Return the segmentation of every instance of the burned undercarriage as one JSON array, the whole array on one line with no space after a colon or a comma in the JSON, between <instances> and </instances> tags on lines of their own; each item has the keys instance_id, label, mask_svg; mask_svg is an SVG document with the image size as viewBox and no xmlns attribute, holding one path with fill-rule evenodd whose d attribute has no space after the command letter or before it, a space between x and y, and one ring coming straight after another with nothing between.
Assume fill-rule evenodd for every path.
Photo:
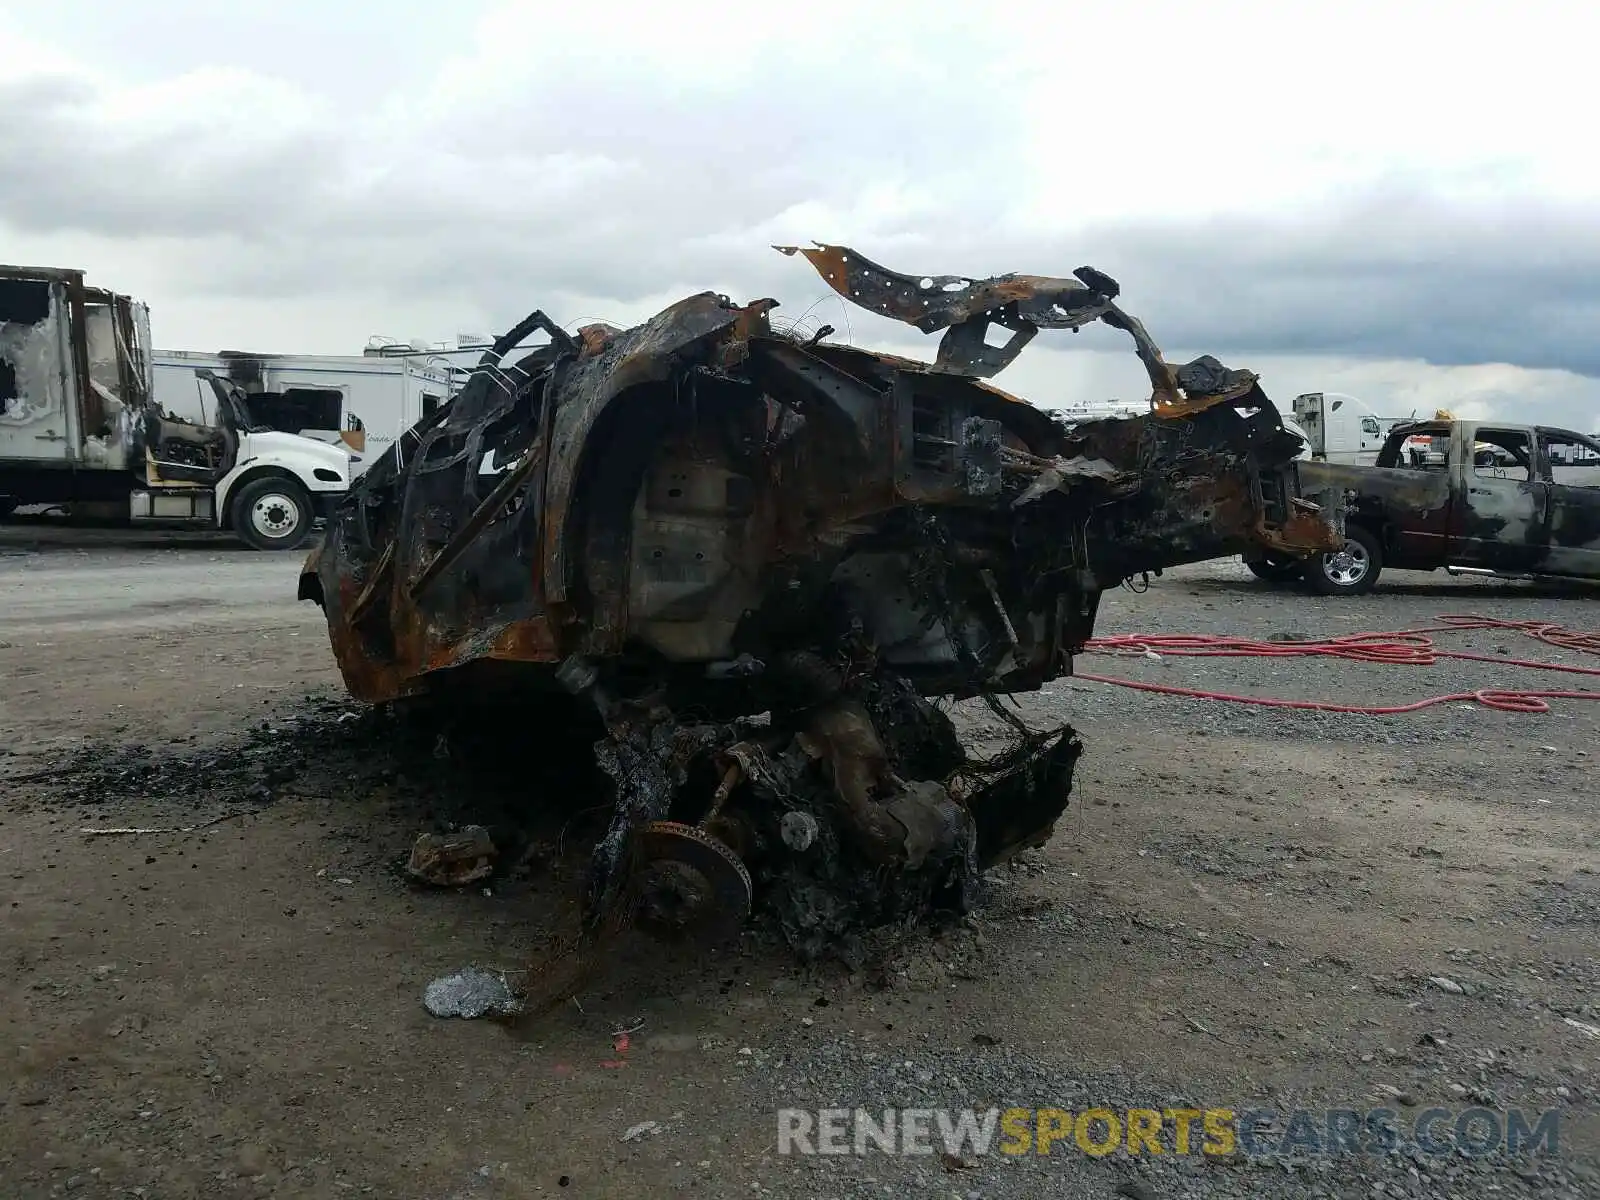
<instances>
[{"instance_id":1,"label":"burned undercarriage","mask_svg":"<svg viewBox=\"0 0 1600 1200\"><path fill-rule=\"evenodd\" d=\"M1309 551L1334 545L1334 517L1300 497L1292 459L1299 447L1252 376L1205 358L1175 369L1116 302L1117 284L1086 267L1073 280L1014 275L988 280L901 277L836 246L803 251L846 298L944 336L934 366L774 331L768 299L741 307L710 293L691 296L631 330L589 325L573 338L538 311L497 342L458 397L412 430L353 488L306 567L300 594L323 605L337 661L354 696L375 702L425 694L482 705L544 689L576 697L602 714L608 734L595 751L616 792L609 827L592 854L583 904L588 935L634 922L674 932L758 906L800 951L815 954L845 930L967 905L981 869L1047 839L1066 803L1081 745L1070 729L1034 731L1016 722L1013 748L988 762L969 759L932 697L989 697L1033 689L1065 672L1092 631L1100 592L1133 575L1264 545ZM1097 319L1129 332L1153 382L1150 416L1067 426L985 383L1041 327L1076 327ZM991 323L1011 330L1009 345L994 349L983 338ZM509 362L511 351L538 330L549 340Z\"/></svg>"}]
</instances>

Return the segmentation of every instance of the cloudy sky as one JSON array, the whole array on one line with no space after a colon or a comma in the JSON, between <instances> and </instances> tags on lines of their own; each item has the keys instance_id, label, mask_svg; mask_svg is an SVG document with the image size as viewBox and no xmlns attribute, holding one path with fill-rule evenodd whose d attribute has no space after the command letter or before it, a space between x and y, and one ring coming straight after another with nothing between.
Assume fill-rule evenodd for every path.
<instances>
[{"instance_id":1,"label":"cloudy sky","mask_svg":"<svg viewBox=\"0 0 1600 1200\"><path fill-rule=\"evenodd\" d=\"M1280 403L1305 390L1352 391L1388 415L1453 408L1600 429L1600 164L1592 150L1600 5L1559 2L1128 0L1118 4L864 0L787 5L424 3L419 0L52 0L0 13L0 232L7 260L85 267L94 281L147 299L158 347L356 354L371 334L436 341L505 327L536 305L563 322L635 320L692 290L781 299L779 315L868 344L932 354L931 339L843 305L800 260L775 255L772 242L839 241L907 273L1066 273L1086 262L1110 273L1171 358L1206 352L1257 370ZM1113 331L1043 334L997 382L1048 405L1142 394L1140 371Z\"/></svg>"}]
</instances>

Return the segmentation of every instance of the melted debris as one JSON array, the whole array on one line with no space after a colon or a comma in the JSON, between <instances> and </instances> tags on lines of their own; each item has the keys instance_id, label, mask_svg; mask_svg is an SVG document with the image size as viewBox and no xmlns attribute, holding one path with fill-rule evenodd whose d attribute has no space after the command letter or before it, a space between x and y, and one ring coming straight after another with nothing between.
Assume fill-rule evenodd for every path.
<instances>
[{"instance_id":1,"label":"melted debris","mask_svg":"<svg viewBox=\"0 0 1600 1200\"><path fill-rule=\"evenodd\" d=\"M424 1005L432 1016L443 1018L477 1019L488 1016L513 1017L522 1012L522 1001L514 993L504 973L476 967L470 967L432 981L424 991Z\"/></svg>"},{"instance_id":2,"label":"melted debris","mask_svg":"<svg viewBox=\"0 0 1600 1200\"><path fill-rule=\"evenodd\" d=\"M453 833L423 833L417 838L405 868L406 874L416 881L439 887L461 887L486 879L493 873L498 851L487 829L481 825L469 825Z\"/></svg>"}]
</instances>

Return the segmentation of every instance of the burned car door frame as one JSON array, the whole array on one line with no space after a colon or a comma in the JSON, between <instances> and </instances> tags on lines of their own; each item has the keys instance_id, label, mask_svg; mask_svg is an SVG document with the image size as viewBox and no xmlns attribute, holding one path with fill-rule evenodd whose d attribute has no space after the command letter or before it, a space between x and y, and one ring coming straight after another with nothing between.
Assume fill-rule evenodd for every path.
<instances>
[{"instance_id":1,"label":"burned car door frame","mask_svg":"<svg viewBox=\"0 0 1600 1200\"><path fill-rule=\"evenodd\" d=\"M1373 467L1383 472L1383 499L1375 503L1358 501L1355 511L1347 515L1347 521L1366 525L1384 544L1386 562L1390 567L1433 569L1448 563L1450 538L1457 503L1456 464L1453 447L1454 439L1450 422L1419 422L1398 426L1388 434ZM1444 445L1443 459L1434 465L1407 457L1407 443L1418 437L1429 437L1432 446ZM1404 511L1391 511L1387 505L1403 494ZM1363 473L1364 467L1341 472L1344 478ZM1399 481L1406 483L1402 490L1393 486Z\"/></svg>"},{"instance_id":2,"label":"burned car door frame","mask_svg":"<svg viewBox=\"0 0 1600 1200\"><path fill-rule=\"evenodd\" d=\"M149 481L152 485L182 483L215 484L236 466L241 434L253 431L241 388L206 368L196 368L195 375L210 384L217 401L218 422L215 426L199 425L172 417L155 405L146 406L144 415Z\"/></svg>"},{"instance_id":3,"label":"burned car door frame","mask_svg":"<svg viewBox=\"0 0 1600 1200\"><path fill-rule=\"evenodd\" d=\"M1547 529L1547 553L1539 568L1547 573L1600 579L1600 440L1566 430L1541 427L1538 431L1538 456L1542 472L1548 476ZM1588 450L1595 456L1582 466L1560 462L1549 452L1552 443ZM1562 478L1567 470L1582 478Z\"/></svg>"},{"instance_id":4,"label":"burned car door frame","mask_svg":"<svg viewBox=\"0 0 1600 1200\"><path fill-rule=\"evenodd\" d=\"M1460 482L1459 504L1452 509L1450 540L1452 560L1477 564L1493 571L1510 574L1535 572L1544 556L1548 533L1547 508L1549 500L1548 478L1543 478L1531 428L1490 424L1458 427L1461 435L1453 445ZM1502 464L1493 449L1505 450L1512 463ZM1480 451L1479 444L1486 444L1492 449Z\"/></svg>"}]
</instances>

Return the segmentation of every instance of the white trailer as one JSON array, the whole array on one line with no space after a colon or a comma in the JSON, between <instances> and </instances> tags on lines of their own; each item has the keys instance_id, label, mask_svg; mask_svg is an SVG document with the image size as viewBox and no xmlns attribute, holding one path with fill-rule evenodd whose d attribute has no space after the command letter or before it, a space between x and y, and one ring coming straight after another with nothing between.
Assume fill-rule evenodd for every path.
<instances>
[{"instance_id":1,"label":"white trailer","mask_svg":"<svg viewBox=\"0 0 1600 1200\"><path fill-rule=\"evenodd\" d=\"M445 403L456 390L450 363L436 356L370 352L359 356L274 355L226 351L213 354L179 351L154 352L155 397L166 409L193 420L204 420L213 401L210 389L196 386L195 368L209 369L242 387L252 420L264 427L343 446L353 455L352 472L358 476L410 427Z\"/></svg>"},{"instance_id":2,"label":"white trailer","mask_svg":"<svg viewBox=\"0 0 1600 1200\"><path fill-rule=\"evenodd\" d=\"M1107 419L1124 419L1149 415L1150 405L1149 401L1132 402L1117 400L1100 401L1080 401L1057 407L1051 411L1069 426L1086 422Z\"/></svg>"},{"instance_id":3,"label":"white trailer","mask_svg":"<svg viewBox=\"0 0 1600 1200\"><path fill-rule=\"evenodd\" d=\"M1351 395L1332 392L1316 392L1297 395L1293 402L1293 418L1304 432L1313 459L1356 465L1374 465L1388 433L1396 426L1416 419L1415 415L1382 417L1368 404Z\"/></svg>"}]
</instances>

